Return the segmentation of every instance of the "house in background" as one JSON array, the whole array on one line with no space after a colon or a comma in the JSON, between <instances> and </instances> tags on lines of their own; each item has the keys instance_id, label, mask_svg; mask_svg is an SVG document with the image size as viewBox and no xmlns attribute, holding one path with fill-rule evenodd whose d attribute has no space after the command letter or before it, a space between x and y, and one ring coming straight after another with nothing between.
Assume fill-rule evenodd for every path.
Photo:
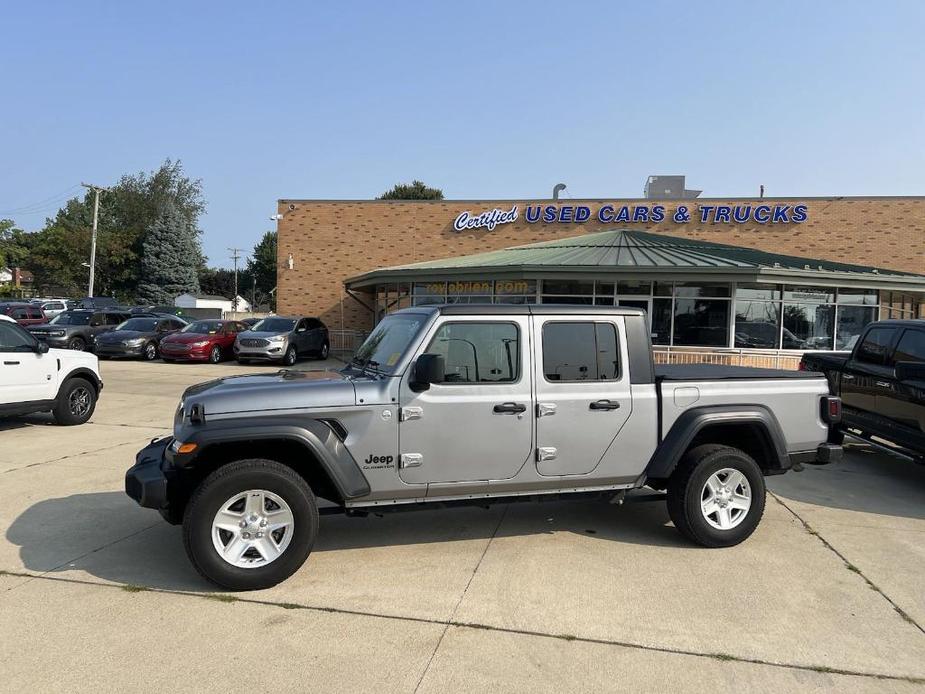
<instances>
[{"instance_id":1,"label":"house in background","mask_svg":"<svg viewBox=\"0 0 925 694\"><path fill-rule=\"evenodd\" d=\"M237 307L235 308L232 300L220 295L210 295L185 293L176 297L174 303L176 307L191 309L216 309L221 311L222 316L235 312L240 313L246 313L251 311L251 306L249 302L239 295L237 298Z\"/></svg>"},{"instance_id":2,"label":"house in background","mask_svg":"<svg viewBox=\"0 0 925 694\"><path fill-rule=\"evenodd\" d=\"M10 284L15 288L30 287L33 282L33 276L31 272L17 267L10 268L4 267L0 267L0 284Z\"/></svg>"}]
</instances>

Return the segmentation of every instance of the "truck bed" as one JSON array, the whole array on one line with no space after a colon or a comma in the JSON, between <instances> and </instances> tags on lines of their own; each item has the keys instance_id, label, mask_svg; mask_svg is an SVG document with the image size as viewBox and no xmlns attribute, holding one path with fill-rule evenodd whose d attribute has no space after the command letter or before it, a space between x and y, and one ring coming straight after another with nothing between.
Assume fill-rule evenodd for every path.
<instances>
[{"instance_id":1,"label":"truck bed","mask_svg":"<svg viewBox=\"0 0 925 694\"><path fill-rule=\"evenodd\" d=\"M780 379L810 379L819 378L821 374L810 371L803 371L710 364L685 364L655 365L655 373L658 381L690 381Z\"/></svg>"}]
</instances>

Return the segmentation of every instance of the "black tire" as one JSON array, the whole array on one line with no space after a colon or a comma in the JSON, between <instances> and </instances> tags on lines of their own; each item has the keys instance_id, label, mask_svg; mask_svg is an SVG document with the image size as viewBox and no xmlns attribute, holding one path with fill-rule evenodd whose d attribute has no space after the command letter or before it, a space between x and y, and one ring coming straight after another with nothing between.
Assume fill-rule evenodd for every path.
<instances>
[{"instance_id":1,"label":"black tire","mask_svg":"<svg viewBox=\"0 0 925 694\"><path fill-rule=\"evenodd\" d=\"M145 344L142 350L142 358L146 361L154 361L158 356L158 351L156 343L150 342Z\"/></svg>"},{"instance_id":2,"label":"black tire","mask_svg":"<svg viewBox=\"0 0 925 694\"><path fill-rule=\"evenodd\" d=\"M77 351L85 351L87 348L87 343L83 338L78 336L79 337L74 337L68 340L67 347L69 349Z\"/></svg>"},{"instance_id":3,"label":"black tire","mask_svg":"<svg viewBox=\"0 0 925 694\"><path fill-rule=\"evenodd\" d=\"M74 377L65 381L60 388L53 412L54 419L59 425L70 426L82 424L89 420L95 410L97 399L96 387L84 378Z\"/></svg>"},{"instance_id":4,"label":"black tire","mask_svg":"<svg viewBox=\"0 0 925 694\"><path fill-rule=\"evenodd\" d=\"M298 354L295 345L290 345L287 350L283 358L283 364L286 366L292 366L296 363L298 358Z\"/></svg>"},{"instance_id":5,"label":"black tire","mask_svg":"<svg viewBox=\"0 0 925 694\"><path fill-rule=\"evenodd\" d=\"M220 346L216 345L211 349L209 356L209 362L213 364L219 364L222 360L222 351Z\"/></svg>"},{"instance_id":6,"label":"black tire","mask_svg":"<svg viewBox=\"0 0 925 694\"><path fill-rule=\"evenodd\" d=\"M726 547L739 544L750 536L760 522L765 506L765 485L763 473L755 461L743 451L735 448L712 444L699 446L686 453L669 480L667 500L668 512L676 528L686 537L696 543L706 547ZM743 474L750 488L751 501L748 509L735 526L728 529L715 528L701 510L701 503L707 482L714 474L726 468L735 470Z\"/></svg>"},{"instance_id":7,"label":"black tire","mask_svg":"<svg viewBox=\"0 0 925 694\"><path fill-rule=\"evenodd\" d=\"M329 356L330 352L330 347L328 342L325 342L322 347L316 355L318 359L326 360Z\"/></svg>"},{"instance_id":8,"label":"black tire","mask_svg":"<svg viewBox=\"0 0 925 694\"><path fill-rule=\"evenodd\" d=\"M290 468L277 462L263 459L249 459L226 464L209 475L197 488L187 504L183 521L184 546L192 564L203 577L220 587L230 590L254 590L272 587L288 578L300 568L310 554L317 536L319 523L317 506L314 495L306 481ZM223 504L236 495L252 489L267 491L283 499L293 512L293 534L286 549L274 560L262 566L250 567L237 567L222 558L213 543L212 524L216 514Z\"/></svg>"}]
</instances>

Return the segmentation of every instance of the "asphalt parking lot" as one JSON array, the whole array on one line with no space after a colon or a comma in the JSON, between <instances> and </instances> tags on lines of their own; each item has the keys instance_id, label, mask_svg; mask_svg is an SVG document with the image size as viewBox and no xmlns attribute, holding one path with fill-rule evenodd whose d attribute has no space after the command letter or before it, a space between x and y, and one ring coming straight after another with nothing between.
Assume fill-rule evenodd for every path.
<instances>
[{"instance_id":1,"label":"asphalt parking lot","mask_svg":"<svg viewBox=\"0 0 925 694\"><path fill-rule=\"evenodd\" d=\"M700 691L728 687L743 691L925 691L925 468L856 446L841 464L773 478L765 517L754 537L739 547L711 551L689 545L672 528L662 502L641 501L617 505L583 501L426 511L365 518L323 517L318 547L294 578L270 590L231 596L215 592L189 567L178 530L130 501L122 491L124 472L147 439L166 434L180 393L186 386L215 376L273 368L103 361L105 390L91 424L60 428L42 415L0 422L0 651L1 691L422 691Z\"/></svg>"}]
</instances>

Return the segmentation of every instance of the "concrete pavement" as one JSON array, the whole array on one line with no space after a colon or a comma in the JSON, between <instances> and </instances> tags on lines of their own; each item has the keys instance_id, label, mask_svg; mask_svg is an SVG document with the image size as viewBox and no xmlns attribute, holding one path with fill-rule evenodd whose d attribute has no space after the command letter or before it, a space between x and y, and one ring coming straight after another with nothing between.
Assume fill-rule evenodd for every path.
<instances>
[{"instance_id":1,"label":"concrete pavement","mask_svg":"<svg viewBox=\"0 0 925 694\"><path fill-rule=\"evenodd\" d=\"M773 478L765 517L756 535L739 547L710 551L688 545L674 530L660 501L620 505L576 501L428 511L365 518L323 517L318 545L304 568L283 585L261 592L223 596L201 580L185 559L179 530L162 522L156 513L138 508L122 493L122 477L134 454L149 438L167 433L179 395L187 385L221 375L273 368L124 362L103 362L106 389L92 422L82 427L58 428L39 415L0 424L0 635L1 690L150 691L222 691L257 688L284 691L698 691L725 685L747 691L925 691L925 469L856 447L843 464Z\"/></svg>"}]
</instances>

